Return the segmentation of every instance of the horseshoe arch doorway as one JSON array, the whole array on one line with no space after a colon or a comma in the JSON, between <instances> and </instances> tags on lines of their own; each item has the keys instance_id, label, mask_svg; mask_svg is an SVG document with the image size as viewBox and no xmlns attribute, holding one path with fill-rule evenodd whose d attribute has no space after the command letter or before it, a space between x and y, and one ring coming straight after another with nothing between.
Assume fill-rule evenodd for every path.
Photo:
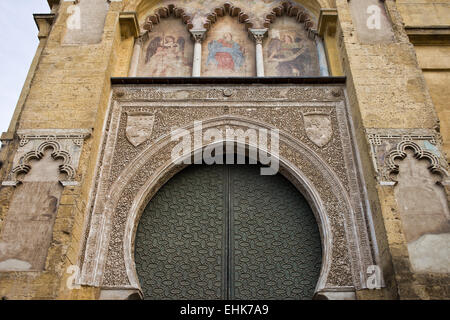
<instances>
[{"instance_id":1,"label":"horseshoe arch doorway","mask_svg":"<svg viewBox=\"0 0 450 320\"><path fill-rule=\"evenodd\" d=\"M320 273L322 261L322 248L318 225L309 204L299 191L283 175L261 176L259 165L192 165L176 175L163 186L147 205L139 222L135 240L135 260L138 277L145 299L164 300L247 300L312 299Z\"/></svg>"}]
</instances>

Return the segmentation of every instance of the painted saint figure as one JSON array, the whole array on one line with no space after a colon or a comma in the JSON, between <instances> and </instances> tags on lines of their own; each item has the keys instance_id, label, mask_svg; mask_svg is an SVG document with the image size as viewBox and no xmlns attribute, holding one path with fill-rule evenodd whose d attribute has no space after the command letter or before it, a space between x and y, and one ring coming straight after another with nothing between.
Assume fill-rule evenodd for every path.
<instances>
[{"instance_id":1,"label":"painted saint figure","mask_svg":"<svg viewBox=\"0 0 450 320\"><path fill-rule=\"evenodd\" d=\"M211 41L208 45L209 53L207 61L208 66L211 62L216 66L218 70L225 71L239 71L244 64L245 58L245 52L238 43L233 40L232 34L228 32L224 34L223 38L219 40L215 40Z\"/></svg>"},{"instance_id":2,"label":"painted saint figure","mask_svg":"<svg viewBox=\"0 0 450 320\"><path fill-rule=\"evenodd\" d=\"M302 42L302 38L296 37L294 41L293 35L285 34L281 37L277 36L271 39L268 50L268 58L269 62L277 64L276 69L279 76L306 76L305 64L311 63L311 58L306 47Z\"/></svg>"},{"instance_id":3,"label":"painted saint figure","mask_svg":"<svg viewBox=\"0 0 450 320\"><path fill-rule=\"evenodd\" d=\"M185 56L185 39L180 36L176 42L174 37L169 35L164 37L158 36L151 40L147 48L147 51L145 59L145 63L150 65L150 71L153 76L172 76L176 75L185 68L189 68L189 64Z\"/></svg>"}]
</instances>

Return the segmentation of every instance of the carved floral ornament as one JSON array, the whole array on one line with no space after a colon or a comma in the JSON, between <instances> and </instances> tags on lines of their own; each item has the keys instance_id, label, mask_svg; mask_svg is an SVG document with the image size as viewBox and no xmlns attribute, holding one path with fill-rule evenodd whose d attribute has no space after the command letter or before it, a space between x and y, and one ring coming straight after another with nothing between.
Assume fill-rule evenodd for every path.
<instances>
[{"instance_id":1,"label":"carved floral ornament","mask_svg":"<svg viewBox=\"0 0 450 320\"><path fill-rule=\"evenodd\" d=\"M5 186L16 186L20 181L19 176L30 172L32 166L31 162L34 160L42 160L47 150L51 150L51 157L55 160L63 160L63 162L59 167L60 173L66 174L66 179L60 182L65 186L77 184L75 180L76 172L78 165L82 147L86 138L90 136L90 130L19 130L18 135L20 140L18 149L13 162L13 168L8 176L8 180L1 183Z\"/></svg>"}]
</instances>

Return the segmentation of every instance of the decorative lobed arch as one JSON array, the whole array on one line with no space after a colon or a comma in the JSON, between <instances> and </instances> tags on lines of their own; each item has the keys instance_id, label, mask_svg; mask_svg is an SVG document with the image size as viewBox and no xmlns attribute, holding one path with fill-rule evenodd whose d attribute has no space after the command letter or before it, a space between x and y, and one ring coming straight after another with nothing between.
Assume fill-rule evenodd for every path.
<instances>
[{"instance_id":1,"label":"decorative lobed arch","mask_svg":"<svg viewBox=\"0 0 450 320\"><path fill-rule=\"evenodd\" d=\"M449 177L448 173L441 165L439 160L437 156L431 152L427 150L425 150L416 143L412 141L402 141L387 155L386 166L390 174L395 175L399 173L399 165L396 160L404 160L407 156L406 150L409 149L413 151L415 158L419 160L424 159L428 160L430 164L428 168L431 173L440 175L440 177L444 180Z\"/></svg>"},{"instance_id":2,"label":"decorative lobed arch","mask_svg":"<svg viewBox=\"0 0 450 320\"><path fill-rule=\"evenodd\" d=\"M125 296L141 291L136 272L133 255L134 239L140 216L149 201L168 180L185 167L174 164L170 151L173 147L172 138L168 135L159 138L156 143L147 147L131 162L123 170L99 203L100 215L94 213L94 219L91 223L81 276L81 284L99 286L108 289L124 290ZM303 143L284 132L280 132L280 144L283 150L278 157L282 174L290 180L305 197L312 207L319 225L323 247L323 263L316 293L326 295L332 293L352 296L354 290L365 286L365 268L367 263L373 264L364 260L355 227L346 228L347 235L343 237L342 228L337 221L345 221L351 225L355 212L348 193L333 169L328 166L316 152ZM232 116L222 116L203 121L204 129L228 126L245 130L262 128L269 130L276 128L259 121ZM292 161L300 156L314 169L305 172ZM123 234L112 233L113 227L119 220L122 225ZM117 278L117 268L123 268L120 284L115 282ZM188 130L193 138L194 132L193 125L182 129ZM191 153L202 150L211 144L204 144ZM336 281L347 281L345 285L335 287ZM146 171L150 176L144 180L139 176ZM370 252L370 248L362 247L362 251ZM118 246L111 243L118 241L123 244ZM223 143L228 141L224 140L214 143ZM122 218L117 218L120 210ZM149 174L149 167L153 168Z\"/></svg>"},{"instance_id":3,"label":"decorative lobed arch","mask_svg":"<svg viewBox=\"0 0 450 320\"><path fill-rule=\"evenodd\" d=\"M129 76L134 78L137 74L138 63L143 43L148 39L148 32L152 31L154 26L160 23L161 19L171 17L180 18L187 27L191 34L194 41L194 53L192 73L193 78L201 76L202 42L207 33L218 19L227 15L237 18L238 22L244 24L249 33L249 36L255 41L256 63L256 73L258 77L265 77L264 67L263 40L266 37L271 25L277 17L286 16L295 18L297 22L303 25L309 36L316 44L319 60L320 76L329 76L328 65L323 41L318 35L316 29L316 24L310 14L302 6L294 4L290 1L282 1L280 5L273 8L264 18L264 22L262 26L254 28L256 24L240 7L234 5L230 2L226 2L221 6L215 7L210 13L206 14L204 23L202 27L194 27L193 18L187 14L185 9L180 8L173 4L155 9L154 13L147 16L142 27L144 33L136 42L130 68Z\"/></svg>"},{"instance_id":4,"label":"decorative lobed arch","mask_svg":"<svg viewBox=\"0 0 450 320\"><path fill-rule=\"evenodd\" d=\"M139 17L145 14L160 1L156 0L124 0L124 11L135 11ZM304 6L317 16L319 16L320 10L324 8L335 8L335 0L293 0L292 3L297 3Z\"/></svg>"},{"instance_id":5,"label":"decorative lobed arch","mask_svg":"<svg viewBox=\"0 0 450 320\"><path fill-rule=\"evenodd\" d=\"M159 24L162 19L172 17L180 18L187 27L188 31L193 28L192 20L191 16L187 15L183 9L179 8L172 4L164 7L160 7L155 10L154 14L150 14L150 15L146 17L144 25L143 24L143 29L150 32L153 30L153 26Z\"/></svg>"},{"instance_id":6,"label":"decorative lobed arch","mask_svg":"<svg viewBox=\"0 0 450 320\"><path fill-rule=\"evenodd\" d=\"M50 140L44 142L38 146L36 150L30 151L20 158L19 165L13 168L12 172L14 175L14 180L16 180L18 175L23 174L27 174L31 169L30 161L35 160L41 160L44 156L46 149L52 149L51 157L55 160L61 159L63 162L59 167L59 171L67 175L68 180L72 180L75 176L75 170L72 164L72 158L69 152L62 150L60 144L55 140Z\"/></svg>"},{"instance_id":7,"label":"decorative lobed arch","mask_svg":"<svg viewBox=\"0 0 450 320\"><path fill-rule=\"evenodd\" d=\"M248 14L243 11L240 7L233 6L230 2L225 2L224 5L214 8L214 10L206 16L206 21L203 26L208 31L216 21L221 17L228 15L232 17L237 17L239 23L245 24L246 29L252 28L254 26L254 22L250 19Z\"/></svg>"},{"instance_id":8,"label":"decorative lobed arch","mask_svg":"<svg viewBox=\"0 0 450 320\"><path fill-rule=\"evenodd\" d=\"M270 28L270 26L278 17L285 16L294 17L298 22L303 24L306 31L310 31L316 27L315 23L313 19L302 7L298 5L294 5L288 1L284 1L280 5L276 7L266 16L264 24L264 28Z\"/></svg>"}]
</instances>

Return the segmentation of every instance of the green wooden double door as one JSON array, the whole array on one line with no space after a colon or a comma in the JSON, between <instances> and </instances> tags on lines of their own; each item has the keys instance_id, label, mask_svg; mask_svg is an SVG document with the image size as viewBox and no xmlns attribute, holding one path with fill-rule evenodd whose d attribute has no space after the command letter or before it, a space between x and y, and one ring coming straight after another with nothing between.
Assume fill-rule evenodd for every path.
<instances>
[{"instance_id":1,"label":"green wooden double door","mask_svg":"<svg viewBox=\"0 0 450 320\"><path fill-rule=\"evenodd\" d=\"M164 186L149 203L143 214L138 227L135 244L135 260L140 283L146 299L228 299L312 299L319 276L322 257L320 235L314 216L307 202L291 183L282 176L261 176L259 166L245 165L194 165L179 173Z\"/></svg>"}]
</instances>

